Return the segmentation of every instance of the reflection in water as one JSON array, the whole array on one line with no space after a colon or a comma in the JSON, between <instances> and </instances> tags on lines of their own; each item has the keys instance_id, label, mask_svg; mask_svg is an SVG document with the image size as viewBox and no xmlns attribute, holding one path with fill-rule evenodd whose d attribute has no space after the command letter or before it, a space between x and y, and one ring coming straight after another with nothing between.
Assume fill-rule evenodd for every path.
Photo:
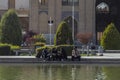
<instances>
[{"instance_id":1,"label":"reflection in water","mask_svg":"<svg viewBox=\"0 0 120 80\"><path fill-rule=\"evenodd\" d=\"M102 67L98 67L97 69L96 76L95 80L105 80L106 76L104 72L102 71Z\"/></svg>"},{"instance_id":2,"label":"reflection in water","mask_svg":"<svg viewBox=\"0 0 120 80\"><path fill-rule=\"evenodd\" d=\"M120 67L118 66L114 67L108 66L110 67L104 67L102 68L104 73L105 73L106 77L105 80L120 80Z\"/></svg>"},{"instance_id":3,"label":"reflection in water","mask_svg":"<svg viewBox=\"0 0 120 80\"><path fill-rule=\"evenodd\" d=\"M108 79L112 77L110 76L115 76L110 74L111 73L114 71L115 74L116 73L119 71L120 71L119 67L117 70L116 69L116 68L114 69L113 67L104 67L98 66L82 65L21 65L23 66L19 65L10 65L12 66L6 65L1 65L0 68L0 80L119 80L120 77L116 77L119 79L111 78L113 79ZM116 70L117 72L115 72L115 69Z\"/></svg>"},{"instance_id":4,"label":"reflection in water","mask_svg":"<svg viewBox=\"0 0 120 80\"><path fill-rule=\"evenodd\" d=\"M76 77L76 73L75 75L76 71L76 66L72 68L72 74L71 72L72 76L72 80L77 80L75 79Z\"/></svg>"}]
</instances>

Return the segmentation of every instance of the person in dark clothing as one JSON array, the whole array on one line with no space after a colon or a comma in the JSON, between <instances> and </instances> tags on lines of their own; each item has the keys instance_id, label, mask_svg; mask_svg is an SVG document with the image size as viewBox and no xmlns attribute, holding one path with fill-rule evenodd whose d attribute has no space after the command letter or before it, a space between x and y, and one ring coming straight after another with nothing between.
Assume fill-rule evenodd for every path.
<instances>
[{"instance_id":1,"label":"person in dark clothing","mask_svg":"<svg viewBox=\"0 0 120 80\"><path fill-rule=\"evenodd\" d=\"M61 61L62 56L62 52L61 47L57 52L57 60Z\"/></svg>"},{"instance_id":2,"label":"person in dark clothing","mask_svg":"<svg viewBox=\"0 0 120 80\"><path fill-rule=\"evenodd\" d=\"M62 52L61 50L62 54L62 58L63 60L67 60L67 56L66 51L62 48L61 47Z\"/></svg>"},{"instance_id":3,"label":"person in dark clothing","mask_svg":"<svg viewBox=\"0 0 120 80\"><path fill-rule=\"evenodd\" d=\"M61 61L62 60L67 60L67 56L66 51L62 48L61 47L59 51L58 49L57 59Z\"/></svg>"},{"instance_id":4,"label":"person in dark clothing","mask_svg":"<svg viewBox=\"0 0 120 80\"><path fill-rule=\"evenodd\" d=\"M48 53L48 48L45 48L42 52L42 58L45 60L47 60L49 52Z\"/></svg>"},{"instance_id":5,"label":"person in dark clothing","mask_svg":"<svg viewBox=\"0 0 120 80\"><path fill-rule=\"evenodd\" d=\"M52 60L57 60L57 51L54 47L52 50Z\"/></svg>"}]
</instances>

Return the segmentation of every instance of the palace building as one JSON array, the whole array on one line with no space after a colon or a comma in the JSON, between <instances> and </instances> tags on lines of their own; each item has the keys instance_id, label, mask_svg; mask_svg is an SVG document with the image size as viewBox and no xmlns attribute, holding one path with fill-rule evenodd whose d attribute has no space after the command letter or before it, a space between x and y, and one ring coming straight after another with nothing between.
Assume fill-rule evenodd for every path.
<instances>
[{"instance_id":1,"label":"palace building","mask_svg":"<svg viewBox=\"0 0 120 80\"><path fill-rule=\"evenodd\" d=\"M70 17L76 21L77 25L74 26L75 35L78 33L88 32L93 34L93 39L99 40L100 39L105 28L111 21L116 22L117 25L120 25L118 24L119 18L118 20L119 16L119 6L118 6L120 2L119 0L0 0L0 18L7 10L12 8L16 10L21 22L23 29L28 30L32 30L35 32L45 34L49 34L50 32L50 31L49 23L50 17L53 22L52 29L51 27L52 32L50 33L55 34L58 26L60 22L69 17ZM69 20L68 21L69 23Z\"/></svg>"}]
</instances>

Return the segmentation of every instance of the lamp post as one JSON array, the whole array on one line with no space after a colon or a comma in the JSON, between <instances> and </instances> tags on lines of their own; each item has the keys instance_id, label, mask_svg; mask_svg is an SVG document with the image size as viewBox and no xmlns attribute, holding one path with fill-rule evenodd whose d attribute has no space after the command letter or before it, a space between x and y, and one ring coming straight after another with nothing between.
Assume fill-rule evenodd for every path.
<instances>
[{"instance_id":1,"label":"lamp post","mask_svg":"<svg viewBox=\"0 0 120 80\"><path fill-rule=\"evenodd\" d=\"M73 43L74 45L74 0L72 0L72 33Z\"/></svg>"},{"instance_id":2,"label":"lamp post","mask_svg":"<svg viewBox=\"0 0 120 80\"><path fill-rule=\"evenodd\" d=\"M51 32L53 23L53 19L52 21L51 16L49 20L48 19L48 24L50 28L50 41L49 39L50 46L52 44L51 41L52 43Z\"/></svg>"}]
</instances>

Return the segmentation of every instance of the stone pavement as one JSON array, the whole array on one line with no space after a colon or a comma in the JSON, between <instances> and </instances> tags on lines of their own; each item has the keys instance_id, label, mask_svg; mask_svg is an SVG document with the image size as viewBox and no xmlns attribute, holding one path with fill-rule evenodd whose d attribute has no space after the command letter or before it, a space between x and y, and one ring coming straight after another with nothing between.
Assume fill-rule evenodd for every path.
<instances>
[{"instance_id":1,"label":"stone pavement","mask_svg":"<svg viewBox=\"0 0 120 80\"><path fill-rule=\"evenodd\" d=\"M69 60L65 61L43 61L42 59L38 58L37 58L34 56L0 56L0 63L35 63L42 64L40 63L45 64L49 64L47 63L54 64L118 64L116 65L120 64L120 54L118 53L104 53L104 56L83 56L81 57L81 61L71 61L70 57L69 56Z\"/></svg>"}]
</instances>

